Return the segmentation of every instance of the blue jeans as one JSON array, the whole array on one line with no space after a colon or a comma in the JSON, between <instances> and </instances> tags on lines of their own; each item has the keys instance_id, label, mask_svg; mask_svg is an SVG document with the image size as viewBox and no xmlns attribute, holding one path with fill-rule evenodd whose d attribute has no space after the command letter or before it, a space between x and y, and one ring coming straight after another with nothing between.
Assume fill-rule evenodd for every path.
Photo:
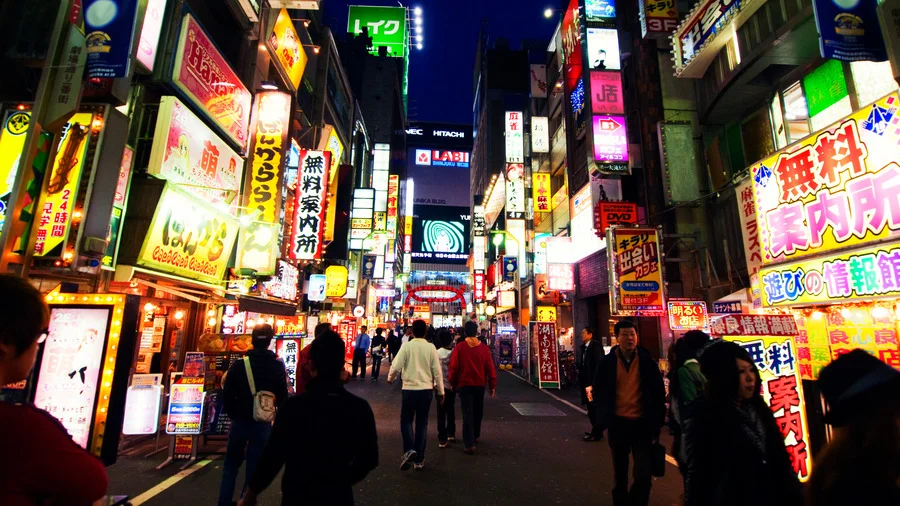
<instances>
[{"instance_id":1,"label":"blue jeans","mask_svg":"<svg viewBox=\"0 0 900 506\"><path fill-rule=\"evenodd\" d=\"M255 470L272 429L272 425L264 422L241 420L232 420L228 441L225 459L223 466L223 474L220 486L218 506L231 506L233 502L233 497L238 471L245 458L245 449L247 463L246 468L245 481L242 491L242 496Z\"/></svg>"},{"instance_id":2,"label":"blue jeans","mask_svg":"<svg viewBox=\"0 0 900 506\"><path fill-rule=\"evenodd\" d=\"M433 390L402 390L401 417L401 430L404 453L414 449L417 453L416 462L420 463L424 461L427 436L428 417L432 400ZM415 433L413 433L413 419L415 419Z\"/></svg>"}]
</instances>

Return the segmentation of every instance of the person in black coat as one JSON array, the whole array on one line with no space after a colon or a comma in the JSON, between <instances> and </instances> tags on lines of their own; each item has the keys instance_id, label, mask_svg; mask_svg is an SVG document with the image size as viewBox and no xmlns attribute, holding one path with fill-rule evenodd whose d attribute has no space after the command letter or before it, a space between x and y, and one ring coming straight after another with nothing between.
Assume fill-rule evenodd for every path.
<instances>
[{"instance_id":1,"label":"person in black coat","mask_svg":"<svg viewBox=\"0 0 900 506\"><path fill-rule=\"evenodd\" d=\"M700 356L701 370L707 380L705 398L700 399L696 406L693 421L686 427L685 446L687 469L685 480L685 506L757 506L762 503L771 506L794 506L803 504L802 489L785 446L784 437L778 427L772 412L760 395L760 376L748 352L737 344L725 340L711 345Z\"/></svg>"},{"instance_id":2,"label":"person in black coat","mask_svg":"<svg viewBox=\"0 0 900 506\"><path fill-rule=\"evenodd\" d=\"M593 330L586 326L581 333L583 343L580 347L580 352L576 357L576 364L582 400L582 404L587 406L587 411L592 430L585 433L583 441L600 441L604 436L597 422L596 415L595 403L588 400L588 392L592 391L593 380L597 368L604 355L603 346L593 339Z\"/></svg>"},{"instance_id":3,"label":"person in black coat","mask_svg":"<svg viewBox=\"0 0 900 506\"><path fill-rule=\"evenodd\" d=\"M600 431L609 430L608 437L612 455L615 484L612 493L613 505L644 506L648 504L652 480L651 473L653 447L658 441L665 417L665 390L658 364L646 349L638 346L639 337L634 323L628 320L621 320L615 326L615 333L619 344L601 359L593 379L592 392L588 393L588 400L595 402L596 418ZM634 483L629 491L628 485L629 455L634 461Z\"/></svg>"}]
</instances>

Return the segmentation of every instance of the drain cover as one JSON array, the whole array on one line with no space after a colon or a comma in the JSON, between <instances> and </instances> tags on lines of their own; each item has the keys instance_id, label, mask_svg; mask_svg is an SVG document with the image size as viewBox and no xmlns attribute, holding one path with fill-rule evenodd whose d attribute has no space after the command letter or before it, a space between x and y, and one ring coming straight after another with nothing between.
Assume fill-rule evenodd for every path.
<instances>
[{"instance_id":1,"label":"drain cover","mask_svg":"<svg viewBox=\"0 0 900 506\"><path fill-rule=\"evenodd\" d=\"M547 403L509 403L520 415L527 416L566 416L566 413Z\"/></svg>"}]
</instances>

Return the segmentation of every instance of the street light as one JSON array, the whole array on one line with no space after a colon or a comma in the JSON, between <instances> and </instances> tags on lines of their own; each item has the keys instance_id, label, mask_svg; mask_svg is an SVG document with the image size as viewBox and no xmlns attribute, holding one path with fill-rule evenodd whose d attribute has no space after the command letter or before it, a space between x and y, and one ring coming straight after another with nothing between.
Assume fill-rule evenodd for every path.
<instances>
[{"instance_id":1,"label":"street light","mask_svg":"<svg viewBox=\"0 0 900 506\"><path fill-rule=\"evenodd\" d=\"M546 19L550 19L553 17L554 13L558 13L561 14L565 12L565 10L561 9L546 8L543 13L543 14Z\"/></svg>"}]
</instances>

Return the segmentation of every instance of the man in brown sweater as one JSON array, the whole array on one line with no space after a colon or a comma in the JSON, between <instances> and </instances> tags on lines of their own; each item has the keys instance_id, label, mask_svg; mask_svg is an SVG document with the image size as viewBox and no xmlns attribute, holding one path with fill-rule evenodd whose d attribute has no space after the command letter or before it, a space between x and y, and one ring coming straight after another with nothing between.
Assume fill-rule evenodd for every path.
<instances>
[{"instance_id":1,"label":"man in brown sweater","mask_svg":"<svg viewBox=\"0 0 900 506\"><path fill-rule=\"evenodd\" d=\"M649 501L651 482L651 460L653 443L657 443L665 415L665 395L663 381L658 364L646 349L638 346L638 336L634 322L622 319L615 326L615 333L619 344L601 360L594 375L593 386L589 399L595 403L597 411L597 421L601 431L609 429L608 437L613 461L615 483L612 493L614 505L646 506ZM628 485L629 455L634 459L634 483L629 491Z\"/></svg>"}]
</instances>

